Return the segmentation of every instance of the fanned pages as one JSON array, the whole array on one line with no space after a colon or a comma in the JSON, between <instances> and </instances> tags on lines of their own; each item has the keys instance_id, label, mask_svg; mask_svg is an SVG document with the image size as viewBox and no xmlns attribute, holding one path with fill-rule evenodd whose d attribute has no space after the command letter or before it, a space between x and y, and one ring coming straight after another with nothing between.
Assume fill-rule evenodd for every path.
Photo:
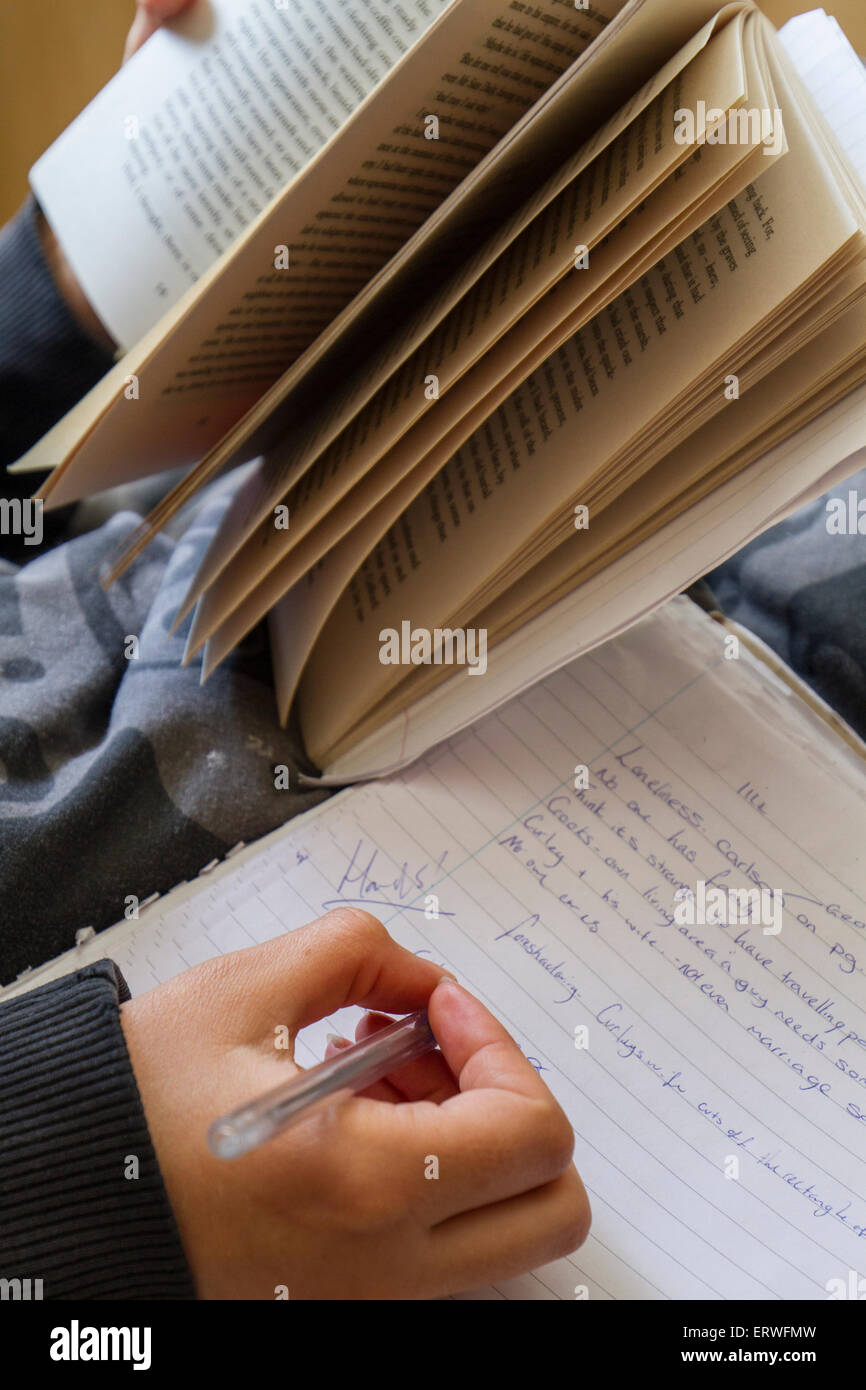
<instances>
[{"instance_id":1,"label":"fanned pages","mask_svg":"<svg viewBox=\"0 0 866 1390\"><path fill-rule=\"evenodd\" d=\"M564 0L291 0L273 13L258 0L216 0L210 33L190 18L148 44L36 166L33 185L98 312L128 350L104 380L15 467L55 469L39 491L49 506L180 463L189 465L103 578L119 575L167 520L223 468L250 460L179 607L188 661L200 660L204 679L263 618L269 618L279 719L294 709L310 760L329 778L366 776L407 760L561 662L621 630L796 504L866 441L862 393L866 379L866 76L841 31L823 12L797 19L780 37L752 0L591 0L583 10ZM71 171L93 175L94 197L82 208Z\"/></svg>"}]
</instances>

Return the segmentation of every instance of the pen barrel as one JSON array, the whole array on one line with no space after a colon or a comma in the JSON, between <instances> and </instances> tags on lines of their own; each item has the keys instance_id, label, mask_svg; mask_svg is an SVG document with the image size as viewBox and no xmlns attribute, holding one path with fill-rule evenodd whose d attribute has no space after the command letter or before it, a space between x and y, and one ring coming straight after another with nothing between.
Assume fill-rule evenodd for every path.
<instances>
[{"instance_id":1,"label":"pen barrel","mask_svg":"<svg viewBox=\"0 0 866 1390\"><path fill-rule=\"evenodd\" d=\"M436 1043L425 1012L421 1011L389 1025L362 1041L304 1072L259 1098L244 1105L215 1121L208 1133L208 1144L212 1152L221 1158L234 1158L252 1150L289 1126L345 1099L381 1079L389 1073L434 1049Z\"/></svg>"}]
</instances>

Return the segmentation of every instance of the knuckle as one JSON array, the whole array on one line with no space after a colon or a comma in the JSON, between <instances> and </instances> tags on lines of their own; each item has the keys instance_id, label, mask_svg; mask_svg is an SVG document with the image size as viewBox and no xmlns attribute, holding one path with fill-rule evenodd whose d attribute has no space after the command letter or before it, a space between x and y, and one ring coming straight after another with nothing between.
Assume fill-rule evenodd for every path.
<instances>
[{"instance_id":1,"label":"knuckle","mask_svg":"<svg viewBox=\"0 0 866 1390\"><path fill-rule=\"evenodd\" d=\"M567 1183L567 1190L564 1196L562 1214L551 1239L555 1258L563 1258L581 1247L587 1239L591 1227L592 1215L589 1200L579 1180Z\"/></svg>"},{"instance_id":2,"label":"knuckle","mask_svg":"<svg viewBox=\"0 0 866 1390\"><path fill-rule=\"evenodd\" d=\"M323 920L329 930L334 931L348 938L360 939L372 946L377 945L388 938L388 934L381 921L362 908L352 907L341 907L331 911Z\"/></svg>"},{"instance_id":3,"label":"knuckle","mask_svg":"<svg viewBox=\"0 0 866 1390\"><path fill-rule=\"evenodd\" d=\"M556 1102L551 1099L546 1108L539 1127L539 1139L543 1159L552 1176L556 1176L565 1171L571 1162L573 1155L575 1138L573 1129L566 1115Z\"/></svg>"}]
</instances>

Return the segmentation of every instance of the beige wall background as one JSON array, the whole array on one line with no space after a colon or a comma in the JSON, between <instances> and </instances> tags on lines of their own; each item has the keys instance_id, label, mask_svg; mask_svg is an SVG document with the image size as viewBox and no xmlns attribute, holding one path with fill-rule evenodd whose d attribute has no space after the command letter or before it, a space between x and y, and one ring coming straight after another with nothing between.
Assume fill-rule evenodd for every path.
<instances>
[{"instance_id":1,"label":"beige wall background","mask_svg":"<svg viewBox=\"0 0 866 1390\"><path fill-rule=\"evenodd\" d=\"M27 191L27 172L34 161L108 79L119 64L125 34L134 12L134 0L4 0L0 0L0 88L5 116L0 125L0 222L5 221L22 201ZM840 21L857 50L866 57L866 0L831 0L823 6ZM814 0L760 0L766 13L777 25L793 15L817 7Z\"/></svg>"},{"instance_id":2,"label":"beige wall background","mask_svg":"<svg viewBox=\"0 0 866 1390\"><path fill-rule=\"evenodd\" d=\"M0 0L0 87L4 116L0 126L0 221L5 221L27 194L27 172L35 160L107 81L120 63L126 33L135 11L134 0Z\"/></svg>"}]
</instances>

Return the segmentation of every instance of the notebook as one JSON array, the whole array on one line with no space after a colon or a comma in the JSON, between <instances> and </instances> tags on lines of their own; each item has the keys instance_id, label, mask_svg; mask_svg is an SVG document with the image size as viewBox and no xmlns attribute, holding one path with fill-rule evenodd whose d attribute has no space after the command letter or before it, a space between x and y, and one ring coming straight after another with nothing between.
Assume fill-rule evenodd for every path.
<instances>
[{"instance_id":1,"label":"notebook","mask_svg":"<svg viewBox=\"0 0 866 1390\"><path fill-rule=\"evenodd\" d=\"M204 959L268 940L342 903L366 906L402 944L448 968L500 1018L566 1110L575 1130L577 1163L593 1205L593 1227L585 1246L569 1258L462 1297L524 1299L824 1299L830 1281L866 1267L866 868L863 829L866 746L783 671L774 670L757 642L719 623L685 598L676 599L620 636L568 665L386 779L348 789L64 956L7 988L3 998L106 955L117 961L135 995ZM677 919L700 904L712 888L762 890L779 911L743 925L692 925ZM323 1057L325 1032L350 1030L359 1011L351 1009L301 1032L295 1056L305 1066Z\"/></svg>"}]
</instances>

